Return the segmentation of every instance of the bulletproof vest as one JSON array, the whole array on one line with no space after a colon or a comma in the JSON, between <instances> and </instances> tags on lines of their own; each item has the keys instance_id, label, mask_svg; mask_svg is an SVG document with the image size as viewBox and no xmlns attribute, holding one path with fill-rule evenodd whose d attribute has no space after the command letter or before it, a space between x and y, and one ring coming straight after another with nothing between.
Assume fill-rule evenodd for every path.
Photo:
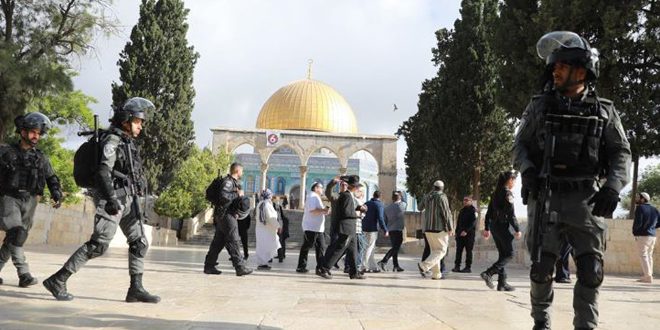
<instances>
[{"instance_id":1,"label":"bulletproof vest","mask_svg":"<svg viewBox=\"0 0 660 330\"><path fill-rule=\"evenodd\" d=\"M142 181L143 175L143 165L136 145L132 139L122 136L116 152L116 161L113 170L118 172L126 176L131 177L131 168L129 161L129 149L130 147L131 156L133 163L133 169L134 173L132 175L138 181L134 182L138 191L143 191L144 187L144 182ZM122 188L133 183L125 180L113 174L113 184L115 189Z\"/></svg>"},{"instance_id":2,"label":"bulletproof vest","mask_svg":"<svg viewBox=\"0 0 660 330\"><path fill-rule=\"evenodd\" d=\"M31 195L42 195L44 190L45 182L44 156L39 150L32 148L26 151L21 150L18 145L5 146L5 151L0 158L0 193L5 194L10 194L27 193Z\"/></svg>"},{"instance_id":3,"label":"bulletproof vest","mask_svg":"<svg viewBox=\"0 0 660 330\"><path fill-rule=\"evenodd\" d=\"M550 175L557 177L594 177L598 175L601 169L600 156L602 146L601 142L606 116L601 111L601 105L596 96L591 91L584 99L575 101L567 98L546 96L546 108L544 125L547 136L552 139L552 148Z\"/></svg>"}]
</instances>

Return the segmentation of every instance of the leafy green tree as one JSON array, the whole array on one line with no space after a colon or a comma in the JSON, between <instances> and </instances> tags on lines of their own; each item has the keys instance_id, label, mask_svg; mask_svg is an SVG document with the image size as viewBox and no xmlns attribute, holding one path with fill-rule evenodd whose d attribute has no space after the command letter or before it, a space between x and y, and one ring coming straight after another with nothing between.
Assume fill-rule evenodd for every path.
<instances>
[{"instance_id":1,"label":"leafy green tree","mask_svg":"<svg viewBox=\"0 0 660 330\"><path fill-rule=\"evenodd\" d=\"M122 51L118 62L121 83L112 83L113 103L114 108L121 107L128 98L138 96L147 98L154 102L157 110L149 114L145 130L138 140L141 148L150 191L159 192L166 188L171 181L178 166L189 157L194 137L193 124L191 117L195 92L192 85L194 67L199 56L187 42L186 35L188 28L186 21L188 11L181 0L143 0L140 9L140 18L132 30L130 40Z\"/></svg>"},{"instance_id":2,"label":"leafy green tree","mask_svg":"<svg viewBox=\"0 0 660 330\"><path fill-rule=\"evenodd\" d=\"M653 167L647 168L641 176L638 186L638 191L648 193L651 197L651 204L655 205L656 207L660 206L660 164ZM632 197L635 196L635 200L638 194L631 191L622 199L622 206L629 211L634 204L633 202L631 205ZM634 213L628 217L634 217Z\"/></svg>"},{"instance_id":3,"label":"leafy green tree","mask_svg":"<svg viewBox=\"0 0 660 330\"><path fill-rule=\"evenodd\" d=\"M193 144L190 156L186 161L184 161L175 174L171 184L164 190L155 203L155 210L158 214L179 219L191 217L206 209L209 205L205 198L205 191L210 182L221 173L226 173L233 158L224 152L214 155L207 149L201 150Z\"/></svg>"},{"instance_id":4,"label":"leafy green tree","mask_svg":"<svg viewBox=\"0 0 660 330\"><path fill-rule=\"evenodd\" d=\"M92 38L97 32L112 33L116 23L106 15L111 0L51 0L29 1L3 0L0 3L0 143L7 136L8 130L16 116L24 113L29 104L36 98L72 91L71 70L70 60L73 55L83 55L91 49Z\"/></svg>"},{"instance_id":5,"label":"leafy green tree","mask_svg":"<svg viewBox=\"0 0 660 330\"><path fill-rule=\"evenodd\" d=\"M408 145L406 157L408 187L414 195L419 196L429 190L434 179L443 179L446 184L446 190L454 207L459 206L462 195L471 193L478 201L482 193L488 195L494 190L494 183L499 172L510 167L510 155L512 127L503 109L495 104L496 80L496 59L490 46L492 26L496 22L497 0L463 0L461 8L461 18L455 22L454 30L442 29L435 33L439 44L433 51L433 62L438 68L438 76L423 83L418 105L419 111L400 127L398 134L404 136Z\"/></svg>"}]
</instances>

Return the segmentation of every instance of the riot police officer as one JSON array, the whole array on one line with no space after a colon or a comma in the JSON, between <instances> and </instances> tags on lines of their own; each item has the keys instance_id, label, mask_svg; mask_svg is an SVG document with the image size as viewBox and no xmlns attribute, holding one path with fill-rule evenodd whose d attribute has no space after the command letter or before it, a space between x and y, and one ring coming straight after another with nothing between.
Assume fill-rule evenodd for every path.
<instances>
[{"instance_id":1,"label":"riot police officer","mask_svg":"<svg viewBox=\"0 0 660 330\"><path fill-rule=\"evenodd\" d=\"M527 243L530 251L540 251L530 270L532 315L535 323L534 329L550 329L550 308L553 298L552 284L554 264L558 257L561 244L565 238L574 247L578 278L573 296L574 316L573 324L576 329L594 329L598 324L597 300L603 277L604 236L605 224L603 216L610 215L617 206L619 192L628 181L631 152L618 114L611 101L597 96L593 85L598 76L598 52L583 38L572 32L556 31L545 35L537 42L537 53L547 64L545 76L548 82L543 94L533 97L523 114L514 145L514 163L522 174L522 196L528 206L529 228L542 228L539 235L528 236ZM544 212L537 217L536 207ZM545 202L539 203L540 196L545 196Z\"/></svg>"},{"instance_id":2,"label":"riot police officer","mask_svg":"<svg viewBox=\"0 0 660 330\"><path fill-rule=\"evenodd\" d=\"M216 268L219 253L225 247L231 258L232 264L236 271L236 276L241 276L248 275L254 271L250 268L246 267L245 262L240 252L240 237L238 231L238 221L249 221L244 219L247 215L240 215L242 202L245 198L240 182L243 174L243 166L238 163L232 163L230 167L230 173L221 180L215 189L219 189L218 200L214 202L214 216L215 234L205 259L204 270L205 274L219 275L222 272Z\"/></svg>"},{"instance_id":3,"label":"riot police officer","mask_svg":"<svg viewBox=\"0 0 660 330\"><path fill-rule=\"evenodd\" d=\"M38 201L38 196L42 195L46 184L57 209L61 205L62 195L60 183L52 168L49 160L36 146L38 142L48 131L52 126L50 120L40 112L34 112L19 116L15 120L16 132L20 137L19 141L13 145L0 145L0 216L0 230L7 232L0 250L0 271L11 257L18 274L20 287L27 287L37 283L37 279L30 274L23 247L33 223L33 218Z\"/></svg>"},{"instance_id":4,"label":"riot police officer","mask_svg":"<svg viewBox=\"0 0 660 330\"><path fill-rule=\"evenodd\" d=\"M140 133L146 117L146 112L155 110L154 104L145 98L135 97L126 101L122 108L116 109L109 130L101 133L99 146L100 160L94 177L94 186L91 191L96 207L94 230L89 241L83 244L66 262L61 269L43 282L44 286L50 291L57 300L72 300L74 296L67 292L66 282L71 275L81 269L89 260L104 255L119 226L126 237L129 247L129 263L130 285L125 300L129 302L140 302L159 303L160 297L151 294L141 286L144 269L144 258L149 247L138 211L132 200L138 197L131 193L144 187L144 178L142 174L142 162L134 140Z\"/></svg>"}]
</instances>

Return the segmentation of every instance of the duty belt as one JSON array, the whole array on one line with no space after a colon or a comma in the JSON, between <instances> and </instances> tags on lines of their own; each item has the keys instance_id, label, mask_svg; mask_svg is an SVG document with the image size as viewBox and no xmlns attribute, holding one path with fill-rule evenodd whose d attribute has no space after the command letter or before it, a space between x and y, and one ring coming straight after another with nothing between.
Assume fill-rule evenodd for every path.
<instances>
[{"instance_id":1,"label":"duty belt","mask_svg":"<svg viewBox=\"0 0 660 330\"><path fill-rule=\"evenodd\" d=\"M28 191L24 190L19 190L15 191L6 191L0 192L0 195L4 195L12 197L16 199L26 199L33 195L33 194Z\"/></svg>"},{"instance_id":2,"label":"duty belt","mask_svg":"<svg viewBox=\"0 0 660 330\"><path fill-rule=\"evenodd\" d=\"M590 189L594 189L593 188L595 180L566 181L562 180L563 181L550 181L550 189L554 191L582 191Z\"/></svg>"}]
</instances>

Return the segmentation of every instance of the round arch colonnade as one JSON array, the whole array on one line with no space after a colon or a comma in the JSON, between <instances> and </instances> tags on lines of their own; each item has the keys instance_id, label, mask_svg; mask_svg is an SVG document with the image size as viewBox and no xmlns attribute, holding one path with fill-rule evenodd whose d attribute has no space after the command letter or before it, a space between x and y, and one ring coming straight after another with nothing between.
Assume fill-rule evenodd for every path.
<instances>
[{"instance_id":1,"label":"round arch colonnade","mask_svg":"<svg viewBox=\"0 0 660 330\"><path fill-rule=\"evenodd\" d=\"M396 146L397 138L393 136L319 132L286 130L246 129L215 128L211 130L213 134L212 145L212 151L216 153L223 149L230 154L238 147L246 144L254 147L254 153L259 155L261 163L261 176L260 189L265 189L269 158L278 148L285 147L289 148L300 158L300 175L301 181L300 192L306 191L305 183L307 176L307 163L314 153L323 148L328 149L336 155L340 163L339 174L346 175L349 157L355 153L363 150L369 152L375 159L378 165L378 185L383 194L383 199L388 199L391 192L396 189L396 168L397 150ZM266 133L274 132L279 133L279 141L274 146L268 146ZM305 194L301 193L300 206L304 205Z\"/></svg>"}]
</instances>

